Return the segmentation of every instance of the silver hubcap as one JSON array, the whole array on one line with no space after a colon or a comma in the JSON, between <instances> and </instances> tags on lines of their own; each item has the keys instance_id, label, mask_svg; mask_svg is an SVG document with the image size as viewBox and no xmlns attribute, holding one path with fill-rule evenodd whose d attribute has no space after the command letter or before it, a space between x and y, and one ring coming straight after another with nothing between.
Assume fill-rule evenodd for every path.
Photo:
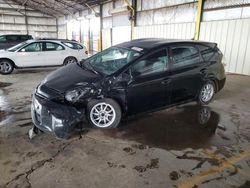
<instances>
[{"instance_id":1,"label":"silver hubcap","mask_svg":"<svg viewBox=\"0 0 250 188\"><path fill-rule=\"evenodd\" d=\"M8 73L11 69L11 66L9 62L0 62L0 71L4 73Z\"/></svg>"},{"instance_id":2,"label":"silver hubcap","mask_svg":"<svg viewBox=\"0 0 250 188\"><path fill-rule=\"evenodd\" d=\"M97 104L91 109L90 114L90 118L93 123L95 126L103 128L108 127L115 121L116 115L114 108L109 104L102 102L104 103L99 103Z\"/></svg>"},{"instance_id":3,"label":"silver hubcap","mask_svg":"<svg viewBox=\"0 0 250 188\"><path fill-rule=\"evenodd\" d=\"M207 102L211 100L214 94L214 88L212 84L209 83L204 86L203 87L201 93L201 97L202 101Z\"/></svg>"}]
</instances>

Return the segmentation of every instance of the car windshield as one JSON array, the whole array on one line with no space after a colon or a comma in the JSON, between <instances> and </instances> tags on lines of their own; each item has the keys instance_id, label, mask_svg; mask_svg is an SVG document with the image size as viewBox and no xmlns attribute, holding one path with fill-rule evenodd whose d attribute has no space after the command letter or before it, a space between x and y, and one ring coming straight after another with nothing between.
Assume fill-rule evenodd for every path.
<instances>
[{"instance_id":1,"label":"car windshield","mask_svg":"<svg viewBox=\"0 0 250 188\"><path fill-rule=\"evenodd\" d=\"M118 70L125 66L125 65L129 63L142 54L136 51L122 48L116 47L111 47L85 60L83 63L85 67L90 67L96 71L101 73L105 75L110 75L114 73Z\"/></svg>"},{"instance_id":2,"label":"car windshield","mask_svg":"<svg viewBox=\"0 0 250 188\"><path fill-rule=\"evenodd\" d=\"M23 47L28 44L27 42L23 42L21 43L16 45L8 49L7 50L7 51L14 52L19 49Z\"/></svg>"}]
</instances>

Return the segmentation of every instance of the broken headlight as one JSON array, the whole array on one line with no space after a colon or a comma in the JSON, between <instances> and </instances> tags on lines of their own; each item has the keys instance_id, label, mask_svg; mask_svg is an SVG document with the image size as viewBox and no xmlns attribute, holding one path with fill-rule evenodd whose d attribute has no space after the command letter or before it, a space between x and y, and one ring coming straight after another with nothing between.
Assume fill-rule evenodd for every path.
<instances>
[{"instance_id":1,"label":"broken headlight","mask_svg":"<svg viewBox=\"0 0 250 188\"><path fill-rule=\"evenodd\" d=\"M72 103L78 102L79 100L79 99L87 97L90 94L94 93L94 90L91 88L84 88L78 87L80 88L76 88L72 90L66 92L65 97L66 100Z\"/></svg>"}]
</instances>

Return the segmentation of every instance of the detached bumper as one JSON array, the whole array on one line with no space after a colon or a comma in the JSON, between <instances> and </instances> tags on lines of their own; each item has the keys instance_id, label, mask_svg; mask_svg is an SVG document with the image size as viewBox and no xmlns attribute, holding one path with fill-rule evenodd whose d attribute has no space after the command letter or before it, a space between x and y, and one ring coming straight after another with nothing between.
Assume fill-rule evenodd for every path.
<instances>
[{"instance_id":1,"label":"detached bumper","mask_svg":"<svg viewBox=\"0 0 250 188\"><path fill-rule=\"evenodd\" d=\"M60 138L68 138L74 129L77 124L83 121L84 117L84 109L80 110L78 110L74 107L61 104L42 98L34 94L32 100L31 110L32 120L35 126L39 129L45 132L53 133L56 136Z\"/></svg>"}]
</instances>

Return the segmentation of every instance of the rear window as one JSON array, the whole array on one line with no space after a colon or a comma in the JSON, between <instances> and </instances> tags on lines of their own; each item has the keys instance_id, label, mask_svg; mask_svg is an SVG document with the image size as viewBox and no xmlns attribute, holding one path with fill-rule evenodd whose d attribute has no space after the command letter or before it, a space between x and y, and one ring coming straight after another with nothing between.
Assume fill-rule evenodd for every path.
<instances>
[{"instance_id":1,"label":"rear window","mask_svg":"<svg viewBox=\"0 0 250 188\"><path fill-rule=\"evenodd\" d=\"M207 61L211 61L215 54L216 51L217 53L217 50L207 46L203 45L197 45L204 60Z\"/></svg>"},{"instance_id":2,"label":"rear window","mask_svg":"<svg viewBox=\"0 0 250 188\"><path fill-rule=\"evenodd\" d=\"M10 35L6 36L7 40L10 41L18 41L19 39L20 38L16 35Z\"/></svg>"},{"instance_id":3,"label":"rear window","mask_svg":"<svg viewBox=\"0 0 250 188\"><path fill-rule=\"evenodd\" d=\"M24 36L20 36L20 40L28 40L33 38L29 35L22 35Z\"/></svg>"},{"instance_id":4,"label":"rear window","mask_svg":"<svg viewBox=\"0 0 250 188\"><path fill-rule=\"evenodd\" d=\"M72 49L83 49L83 45L82 47L80 44L72 42L62 42L63 44Z\"/></svg>"}]
</instances>

